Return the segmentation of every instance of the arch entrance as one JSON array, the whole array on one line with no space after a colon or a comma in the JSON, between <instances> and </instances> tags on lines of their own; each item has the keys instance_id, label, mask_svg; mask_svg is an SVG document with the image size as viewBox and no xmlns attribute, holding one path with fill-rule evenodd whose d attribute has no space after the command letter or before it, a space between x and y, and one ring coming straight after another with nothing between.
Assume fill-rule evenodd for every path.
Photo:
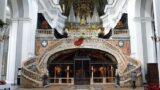
<instances>
[{"instance_id":1,"label":"arch entrance","mask_svg":"<svg viewBox=\"0 0 160 90\"><path fill-rule=\"evenodd\" d=\"M100 50L92 49L84 49L80 48L82 49L76 49L64 50L51 55L48 60L47 65L49 73L50 79L50 83L72 83L75 85L89 85L93 83L103 83L104 77L106 83L114 83L117 66L117 62L115 57L112 55L106 52Z\"/></svg>"},{"instance_id":2,"label":"arch entrance","mask_svg":"<svg viewBox=\"0 0 160 90\"><path fill-rule=\"evenodd\" d=\"M141 72L140 69L140 62L132 58L128 57L125 56L120 50L120 49L113 45L109 43L110 42L105 40L99 39L85 39L81 45L82 46L78 46L74 44L76 40L72 39L62 39L53 43L50 43L51 45L47 47L44 53L37 57L29 59L29 60L25 62L23 67L22 70L22 81L26 82L33 87L41 87L42 85L42 79L41 79L44 74L49 74L50 83L52 83L55 85L93 85L102 84L104 85L108 83L112 84L115 83L114 79L116 74L120 74L119 75L121 79L121 85L126 86L124 85L129 85L130 77L129 77L132 71L136 71L137 73L137 77L138 75L140 79ZM29 86L24 83L22 83L22 86ZM131 69L127 68L128 65L132 66ZM31 66L36 66L34 67Z\"/></svg>"}]
</instances>

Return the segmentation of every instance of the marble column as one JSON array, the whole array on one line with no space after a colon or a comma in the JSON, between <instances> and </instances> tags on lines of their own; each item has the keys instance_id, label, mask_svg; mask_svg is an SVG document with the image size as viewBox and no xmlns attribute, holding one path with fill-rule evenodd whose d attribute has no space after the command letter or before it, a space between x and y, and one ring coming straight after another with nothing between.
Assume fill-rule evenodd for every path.
<instances>
[{"instance_id":1,"label":"marble column","mask_svg":"<svg viewBox=\"0 0 160 90\"><path fill-rule=\"evenodd\" d=\"M34 51L33 53L34 49L35 48L31 48L33 47L31 46L35 44L31 42L34 42L36 40L33 38L36 38L32 36L35 36L31 33L34 31L31 27L32 25L31 19L29 18L23 18L21 22L22 25L23 23L23 27L21 27L22 35L22 39L21 44L22 42L21 51L21 59L20 57L21 63L21 67L23 63L30 57L34 57Z\"/></svg>"},{"instance_id":2,"label":"marble column","mask_svg":"<svg viewBox=\"0 0 160 90\"><path fill-rule=\"evenodd\" d=\"M16 44L17 40L17 35L18 21L16 20L12 20L11 25L9 36L10 37L9 40L8 55L7 68L7 72L6 81L9 83L15 83L15 79L14 76L15 72L15 68L16 54L16 48L17 42Z\"/></svg>"},{"instance_id":3,"label":"marble column","mask_svg":"<svg viewBox=\"0 0 160 90\"><path fill-rule=\"evenodd\" d=\"M128 2L128 21L130 33L131 51L131 57L135 58L141 61L142 74L143 78L143 82L146 83L146 79L145 76L147 72L147 63L154 63L156 62L154 46L155 45L154 42L151 37L155 34L153 32L152 19L152 15L151 11L152 7L152 0L132 0Z\"/></svg>"},{"instance_id":4,"label":"marble column","mask_svg":"<svg viewBox=\"0 0 160 90\"><path fill-rule=\"evenodd\" d=\"M6 11L7 1L9 0L0 0L0 13L1 11L0 15L0 19L3 21L5 21L6 17Z\"/></svg>"},{"instance_id":5,"label":"marble column","mask_svg":"<svg viewBox=\"0 0 160 90\"><path fill-rule=\"evenodd\" d=\"M0 80L3 78L1 77L2 71L2 66L3 54L3 50L4 42L2 41L0 41ZM0 31L0 33L1 33L1 32Z\"/></svg>"},{"instance_id":6,"label":"marble column","mask_svg":"<svg viewBox=\"0 0 160 90\"><path fill-rule=\"evenodd\" d=\"M6 78L9 83L16 83L17 78L18 68L20 68L22 64L24 61L25 59L26 61L29 56L31 48L30 50L31 41L30 38L31 37L30 30L33 30L30 28L31 24L31 20L28 18L12 18L12 20L9 36L10 37L9 40L8 56L7 69L7 78Z\"/></svg>"},{"instance_id":7,"label":"marble column","mask_svg":"<svg viewBox=\"0 0 160 90\"><path fill-rule=\"evenodd\" d=\"M160 0L153 0L153 3L154 15L155 27L157 39L156 45L157 43L157 60L159 71L159 85L160 83L160 9L159 11L160 6L159 3L160 5Z\"/></svg>"},{"instance_id":8,"label":"marble column","mask_svg":"<svg viewBox=\"0 0 160 90\"><path fill-rule=\"evenodd\" d=\"M0 20L4 21L5 23L6 16L6 12L7 0L0 0ZM1 75L2 65L3 55L3 51L4 41L0 41L0 78L1 80ZM2 32L4 31L0 31L0 40L1 38L3 35L2 36L3 33ZM2 28L0 28L0 30L2 30Z\"/></svg>"}]
</instances>

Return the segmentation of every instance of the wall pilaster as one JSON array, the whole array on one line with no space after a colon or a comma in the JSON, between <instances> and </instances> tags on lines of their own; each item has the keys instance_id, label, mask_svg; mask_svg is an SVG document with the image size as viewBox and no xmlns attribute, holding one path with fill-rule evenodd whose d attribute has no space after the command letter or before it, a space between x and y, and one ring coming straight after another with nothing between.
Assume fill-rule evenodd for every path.
<instances>
[{"instance_id":1,"label":"wall pilaster","mask_svg":"<svg viewBox=\"0 0 160 90\"><path fill-rule=\"evenodd\" d=\"M154 14L155 28L157 40L156 44L157 46L157 60L159 71L159 85L160 83L160 9L159 11L160 6L159 3L160 5L160 0L153 0L153 4Z\"/></svg>"},{"instance_id":2,"label":"wall pilaster","mask_svg":"<svg viewBox=\"0 0 160 90\"><path fill-rule=\"evenodd\" d=\"M7 74L6 79L8 83L15 83L15 79L14 77L15 71L15 67L16 55L17 53L16 52L16 48L17 42L16 44L17 40L17 35L18 21L12 20L10 29L9 38L10 36L9 41L8 54L7 69Z\"/></svg>"},{"instance_id":3,"label":"wall pilaster","mask_svg":"<svg viewBox=\"0 0 160 90\"><path fill-rule=\"evenodd\" d=\"M0 20L1 18L4 22L6 18L6 12L7 0L0 0Z\"/></svg>"}]
</instances>

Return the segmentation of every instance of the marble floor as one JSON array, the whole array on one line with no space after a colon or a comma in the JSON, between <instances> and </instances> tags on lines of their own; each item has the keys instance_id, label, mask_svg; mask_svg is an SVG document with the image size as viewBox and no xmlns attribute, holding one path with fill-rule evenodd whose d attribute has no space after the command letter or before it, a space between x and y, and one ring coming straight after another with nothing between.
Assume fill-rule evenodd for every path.
<instances>
[{"instance_id":1,"label":"marble floor","mask_svg":"<svg viewBox=\"0 0 160 90\"><path fill-rule=\"evenodd\" d=\"M88 88L81 87L83 88L78 88L74 89L73 87L67 86L49 86L51 87L43 88L29 88L31 89L23 88L16 88L12 90L144 90L144 88L142 87L138 87L135 89L133 89L130 87L123 88L119 87L111 87L105 86L101 87L101 86L94 88L86 89Z\"/></svg>"}]
</instances>

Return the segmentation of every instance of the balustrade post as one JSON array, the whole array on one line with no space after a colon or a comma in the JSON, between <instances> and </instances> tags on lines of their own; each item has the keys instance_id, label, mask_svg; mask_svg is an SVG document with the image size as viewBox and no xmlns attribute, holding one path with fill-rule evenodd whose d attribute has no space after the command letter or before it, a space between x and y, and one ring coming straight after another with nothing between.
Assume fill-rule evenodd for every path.
<instances>
[{"instance_id":1,"label":"balustrade post","mask_svg":"<svg viewBox=\"0 0 160 90\"><path fill-rule=\"evenodd\" d=\"M94 72L93 71L94 69L92 65L91 69L92 75L91 73L91 78L95 77L94 76Z\"/></svg>"},{"instance_id":2,"label":"balustrade post","mask_svg":"<svg viewBox=\"0 0 160 90\"><path fill-rule=\"evenodd\" d=\"M62 84L62 78L57 79L59 80L59 84Z\"/></svg>"},{"instance_id":3,"label":"balustrade post","mask_svg":"<svg viewBox=\"0 0 160 90\"><path fill-rule=\"evenodd\" d=\"M68 65L67 67L67 83L69 83L69 71L70 67Z\"/></svg>"},{"instance_id":4,"label":"balustrade post","mask_svg":"<svg viewBox=\"0 0 160 90\"><path fill-rule=\"evenodd\" d=\"M94 83L93 79L95 78L91 78L90 81L91 85Z\"/></svg>"},{"instance_id":5,"label":"balustrade post","mask_svg":"<svg viewBox=\"0 0 160 90\"><path fill-rule=\"evenodd\" d=\"M73 86L74 82L74 78L71 79L71 83Z\"/></svg>"},{"instance_id":6,"label":"balustrade post","mask_svg":"<svg viewBox=\"0 0 160 90\"><path fill-rule=\"evenodd\" d=\"M92 85L94 82L93 83L94 73L93 71L94 69L93 65L91 68L91 77L90 81Z\"/></svg>"},{"instance_id":7,"label":"balustrade post","mask_svg":"<svg viewBox=\"0 0 160 90\"><path fill-rule=\"evenodd\" d=\"M106 82L106 77L103 77L103 84L107 83Z\"/></svg>"},{"instance_id":8,"label":"balustrade post","mask_svg":"<svg viewBox=\"0 0 160 90\"><path fill-rule=\"evenodd\" d=\"M54 69L54 83L56 83L56 66Z\"/></svg>"}]
</instances>

